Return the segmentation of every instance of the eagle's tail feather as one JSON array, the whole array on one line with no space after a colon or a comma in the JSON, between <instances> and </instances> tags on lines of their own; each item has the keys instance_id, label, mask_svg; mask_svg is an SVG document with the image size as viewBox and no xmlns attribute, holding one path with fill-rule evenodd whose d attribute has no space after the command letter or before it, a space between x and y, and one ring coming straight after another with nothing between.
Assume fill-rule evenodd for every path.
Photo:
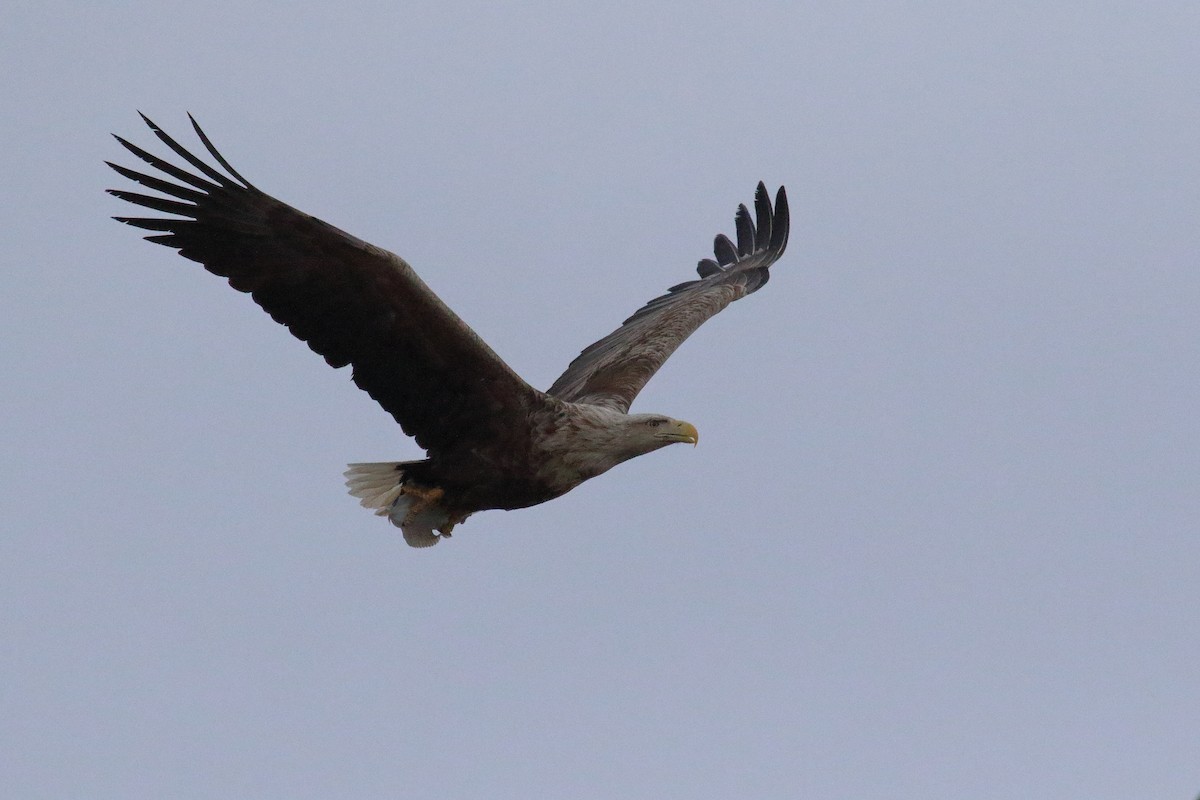
<instances>
[{"instance_id":1,"label":"eagle's tail feather","mask_svg":"<svg viewBox=\"0 0 1200 800\"><path fill-rule=\"evenodd\" d=\"M350 494L358 498L363 507L374 510L377 515L387 516L395 502L401 494L401 487L404 480L404 468L407 462L378 462L376 463L357 463L348 465L349 469L344 473Z\"/></svg>"}]
</instances>

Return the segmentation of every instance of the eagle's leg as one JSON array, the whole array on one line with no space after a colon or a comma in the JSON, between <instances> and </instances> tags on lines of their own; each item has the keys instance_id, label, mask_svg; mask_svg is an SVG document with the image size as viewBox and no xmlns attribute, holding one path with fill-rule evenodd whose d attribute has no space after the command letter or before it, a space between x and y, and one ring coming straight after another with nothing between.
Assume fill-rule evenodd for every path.
<instances>
[{"instance_id":1,"label":"eagle's leg","mask_svg":"<svg viewBox=\"0 0 1200 800\"><path fill-rule=\"evenodd\" d=\"M429 488L421 487L411 484L406 484L402 490L402 494L413 496L415 499L409 507L405 517L404 524L411 524L417 516L438 503L444 495L444 490L436 487Z\"/></svg>"}]
</instances>

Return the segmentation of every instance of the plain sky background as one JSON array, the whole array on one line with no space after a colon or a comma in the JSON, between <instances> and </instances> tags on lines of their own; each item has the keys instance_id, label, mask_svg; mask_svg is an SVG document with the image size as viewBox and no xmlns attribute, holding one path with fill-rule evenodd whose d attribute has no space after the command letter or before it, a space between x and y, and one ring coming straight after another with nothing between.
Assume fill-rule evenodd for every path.
<instances>
[{"instance_id":1,"label":"plain sky background","mask_svg":"<svg viewBox=\"0 0 1200 800\"><path fill-rule=\"evenodd\" d=\"M16 798L1194 798L1200 785L1200 6L1194 2L484 3L63 3L11 1L0 24L0 220L0 438L0 795ZM102 191L124 183L101 162L132 163L110 131L165 155L134 110L141 109L191 147L190 110L241 173L277 197L403 256L524 377L545 388L579 350L669 285L685 280L759 180L788 186L794 220L790 246L766 288L707 323L667 364L634 406L694 421L703 440L630 462L547 506L476 515L449 542L419 553L344 492L344 463L420 456L385 412L224 282L107 218L130 210Z\"/></svg>"}]
</instances>

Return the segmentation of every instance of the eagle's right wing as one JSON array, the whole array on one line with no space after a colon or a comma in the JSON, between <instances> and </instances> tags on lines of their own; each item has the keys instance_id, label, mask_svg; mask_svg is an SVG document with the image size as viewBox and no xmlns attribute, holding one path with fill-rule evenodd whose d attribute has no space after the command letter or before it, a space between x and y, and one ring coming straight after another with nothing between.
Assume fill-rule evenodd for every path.
<instances>
[{"instance_id":1,"label":"eagle's right wing","mask_svg":"<svg viewBox=\"0 0 1200 800\"><path fill-rule=\"evenodd\" d=\"M736 215L737 245L723 234L716 237L714 247L716 258L700 260L697 271L701 279L675 285L667 293L650 301L613 332L583 350L547 392L566 401L603 405L625 412L639 392L673 352L699 326L734 301L759 289L769 278L768 268L785 252L789 232L789 214L785 189L779 187L773 208L764 183L758 183L754 206L757 226L745 205L740 205Z\"/></svg>"}]
</instances>

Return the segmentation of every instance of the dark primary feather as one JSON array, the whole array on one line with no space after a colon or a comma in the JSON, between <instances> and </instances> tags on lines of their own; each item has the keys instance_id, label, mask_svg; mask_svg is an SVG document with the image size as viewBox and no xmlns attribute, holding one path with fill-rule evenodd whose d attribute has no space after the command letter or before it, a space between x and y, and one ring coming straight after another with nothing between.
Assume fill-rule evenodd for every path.
<instances>
[{"instance_id":1,"label":"dark primary feather","mask_svg":"<svg viewBox=\"0 0 1200 800\"><path fill-rule=\"evenodd\" d=\"M164 197L123 190L109 190L112 195L152 211L176 216L116 217L119 221L155 233L146 239L173 248L228 281L237 290L249 293L261 307L335 367L353 365L353 380L385 408L419 444L434 454L487 441L498 444L528 435L527 410L546 399L518 376L459 318L452 312L402 259L293 208L258 190L227 163L193 119L195 134L227 175L194 156L143 115L144 120L159 140L198 172L193 174L116 136L129 152L175 182L110 163L118 174Z\"/></svg>"},{"instance_id":2,"label":"dark primary feather","mask_svg":"<svg viewBox=\"0 0 1200 800\"><path fill-rule=\"evenodd\" d=\"M714 239L714 259L701 259L696 270L701 278L671 287L666 294L651 300L613 332L583 350L547 392L566 401L596 403L627 412L633 400L668 357L699 326L734 301L761 288L769 278L768 268L784 253L788 239L789 215L785 188L779 188L773 209L765 184L759 182L755 198L756 226L746 206L740 206L735 217L737 245L722 233Z\"/></svg>"}]
</instances>

